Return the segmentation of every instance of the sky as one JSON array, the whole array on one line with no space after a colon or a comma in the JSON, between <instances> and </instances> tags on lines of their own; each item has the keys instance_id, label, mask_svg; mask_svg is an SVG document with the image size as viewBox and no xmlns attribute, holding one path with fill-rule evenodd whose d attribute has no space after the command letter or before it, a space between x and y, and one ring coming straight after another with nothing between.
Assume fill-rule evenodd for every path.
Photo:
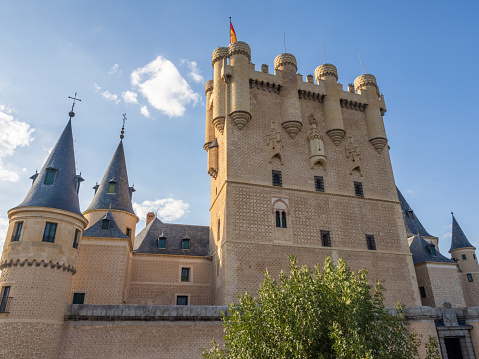
<instances>
[{"instance_id":1,"label":"sky","mask_svg":"<svg viewBox=\"0 0 479 359\"><path fill-rule=\"evenodd\" d=\"M0 247L5 237L8 224L7 211L22 202L31 184L30 176L40 169L67 122L72 102L67 97L79 93L73 121L77 168L85 180L80 191L80 206L85 211L93 197L93 186L100 181L119 142L123 113L127 114L124 143L130 183L135 185L134 207L141 220L136 233L143 229L146 212L155 211L166 222L209 225L210 178L206 171L206 154L204 150L205 106L204 83L212 77L211 54L215 48L229 44L229 15L233 21L238 39L249 44L256 69L267 63L272 70L274 57L286 51L295 55L298 62L298 72L306 76L323 63L323 43L327 62L336 65L344 90L361 72L359 53L366 72L375 75L388 109L384 118L396 183L427 230L439 238L441 252L447 255L450 243L452 210L470 242L479 247L478 194L475 190L479 171L474 150L479 130L478 111L473 105L478 99L479 55L477 14L479 3L474 1L403 1L399 2L383 1L239 1L28 1L0 0Z\"/></svg>"}]
</instances>

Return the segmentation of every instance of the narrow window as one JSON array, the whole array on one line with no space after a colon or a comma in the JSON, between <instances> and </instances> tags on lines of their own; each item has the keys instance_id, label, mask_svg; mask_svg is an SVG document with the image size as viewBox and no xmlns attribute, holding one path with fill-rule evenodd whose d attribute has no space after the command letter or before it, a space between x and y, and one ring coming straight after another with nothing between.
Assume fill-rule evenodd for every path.
<instances>
[{"instance_id":1,"label":"narrow window","mask_svg":"<svg viewBox=\"0 0 479 359\"><path fill-rule=\"evenodd\" d=\"M166 237L159 237L158 240L158 248L161 249L165 249L166 247Z\"/></svg>"},{"instance_id":2,"label":"narrow window","mask_svg":"<svg viewBox=\"0 0 479 359\"><path fill-rule=\"evenodd\" d=\"M15 241L19 241L23 225L23 222L16 222L15 225L11 240L12 242Z\"/></svg>"},{"instance_id":3,"label":"narrow window","mask_svg":"<svg viewBox=\"0 0 479 359\"><path fill-rule=\"evenodd\" d=\"M190 268L182 268L181 271L181 282L189 282L190 280Z\"/></svg>"},{"instance_id":4,"label":"narrow window","mask_svg":"<svg viewBox=\"0 0 479 359\"><path fill-rule=\"evenodd\" d=\"M218 219L218 223L217 234L217 241L221 240L220 239L220 219Z\"/></svg>"},{"instance_id":5,"label":"narrow window","mask_svg":"<svg viewBox=\"0 0 479 359\"><path fill-rule=\"evenodd\" d=\"M282 176L281 171L273 170L272 173L272 182L273 186L283 187L282 186Z\"/></svg>"},{"instance_id":6,"label":"narrow window","mask_svg":"<svg viewBox=\"0 0 479 359\"><path fill-rule=\"evenodd\" d=\"M467 276L468 282L473 282L473 278L471 273L467 273Z\"/></svg>"},{"instance_id":7,"label":"narrow window","mask_svg":"<svg viewBox=\"0 0 479 359\"><path fill-rule=\"evenodd\" d=\"M0 313L8 313L9 311L9 303L10 303L9 299L9 295L11 287L10 286L6 286L4 287L3 287L1 299L0 304Z\"/></svg>"},{"instance_id":8,"label":"narrow window","mask_svg":"<svg viewBox=\"0 0 479 359\"><path fill-rule=\"evenodd\" d=\"M322 246L327 247L331 247L331 244L330 231L321 231L321 240Z\"/></svg>"},{"instance_id":9,"label":"narrow window","mask_svg":"<svg viewBox=\"0 0 479 359\"><path fill-rule=\"evenodd\" d=\"M57 226L57 224L55 223L46 222L44 233L42 241L45 242L49 242L53 243L54 242Z\"/></svg>"},{"instance_id":10,"label":"narrow window","mask_svg":"<svg viewBox=\"0 0 479 359\"><path fill-rule=\"evenodd\" d=\"M177 296L176 306L177 305L188 305L188 296Z\"/></svg>"},{"instance_id":11,"label":"narrow window","mask_svg":"<svg viewBox=\"0 0 479 359\"><path fill-rule=\"evenodd\" d=\"M108 230L110 227L110 220L108 219L103 219L101 225L102 230Z\"/></svg>"},{"instance_id":12,"label":"narrow window","mask_svg":"<svg viewBox=\"0 0 479 359\"><path fill-rule=\"evenodd\" d=\"M190 239L184 238L186 239L182 239L182 249L186 250L190 249Z\"/></svg>"},{"instance_id":13,"label":"narrow window","mask_svg":"<svg viewBox=\"0 0 479 359\"><path fill-rule=\"evenodd\" d=\"M79 192L80 186L81 181L77 178L75 178L75 182L74 183L75 187L75 191L78 195Z\"/></svg>"},{"instance_id":14,"label":"narrow window","mask_svg":"<svg viewBox=\"0 0 479 359\"><path fill-rule=\"evenodd\" d=\"M325 191L324 186L324 181L323 176L315 176L314 179L315 183L315 187L316 191L324 192Z\"/></svg>"},{"instance_id":15,"label":"narrow window","mask_svg":"<svg viewBox=\"0 0 479 359\"><path fill-rule=\"evenodd\" d=\"M279 211L276 211L276 227L280 228L281 226L281 216Z\"/></svg>"},{"instance_id":16,"label":"narrow window","mask_svg":"<svg viewBox=\"0 0 479 359\"><path fill-rule=\"evenodd\" d=\"M465 254L462 254L462 260L466 260L467 259Z\"/></svg>"},{"instance_id":17,"label":"narrow window","mask_svg":"<svg viewBox=\"0 0 479 359\"><path fill-rule=\"evenodd\" d=\"M56 172L58 172L54 169L48 169L47 168L45 177L44 182L45 185L52 185L54 182L56 176Z\"/></svg>"},{"instance_id":18,"label":"narrow window","mask_svg":"<svg viewBox=\"0 0 479 359\"><path fill-rule=\"evenodd\" d=\"M477 260L475 259L477 259L475 254L473 254L473 259Z\"/></svg>"},{"instance_id":19,"label":"narrow window","mask_svg":"<svg viewBox=\"0 0 479 359\"><path fill-rule=\"evenodd\" d=\"M108 192L110 194L114 194L116 189L116 182L112 181L110 183L109 181Z\"/></svg>"},{"instance_id":20,"label":"narrow window","mask_svg":"<svg viewBox=\"0 0 479 359\"><path fill-rule=\"evenodd\" d=\"M84 304L85 297L85 293L73 293L72 304Z\"/></svg>"},{"instance_id":21,"label":"narrow window","mask_svg":"<svg viewBox=\"0 0 479 359\"><path fill-rule=\"evenodd\" d=\"M76 229L74 237L73 246L73 248L78 249L79 240L80 236L80 230Z\"/></svg>"},{"instance_id":22,"label":"narrow window","mask_svg":"<svg viewBox=\"0 0 479 359\"><path fill-rule=\"evenodd\" d=\"M363 188L362 182L354 182L355 195L358 197L364 197Z\"/></svg>"},{"instance_id":23,"label":"narrow window","mask_svg":"<svg viewBox=\"0 0 479 359\"><path fill-rule=\"evenodd\" d=\"M426 293L425 288L426 287L422 286L420 287L419 287L421 298L426 298Z\"/></svg>"},{"instance_id":24,"label":"narrow window","mask_svg":"<svg viewBox=\"0 0 479 359\"><path fill-rule=\"evenodd\" d=\"M132 232L131 228L127 228L126 231L126 235L131 239Z\"/></svg>"},{"instance_id":25,"label":"narrow window","mask_svg":"<svg viewBox=\"0 0 479 359\"><path fill-rule=\"evenodd\" d=\"M366 235L367 249L370 250L376 250L376 247L374 235Z\"/></svg>"},{"instance_id":26,"label":"narrow window","mask_svg":"<svg viewBox=\"0 0 479 359\"><path fill-rule=\"evenodd\" d=\"M434 244L433 243L431 243L429 244L428 245L429 252L433 255L431 256L437 256L437 252Z\"/></svg>"},{"instance_id":27,"label":"narrow window","mask_svg":"<svg viewBox=\"0 0 479 359\"><path fill-rule=\"evenodd\" d=\"M281 227L283 228L287 228L286 215L286 213L284 212L282 212L281 223Z\"/></svg>"},{"instance_id":28,"label":"narrow window","mask_svg":"<svg viewBox=\"0 0 479 359\"><path fill-rule=\"evenodd\" d=\"M411 218L411 220L414 219L414 214L412 209L409 209L407 212L407 214L410 220Z\"/></svg>"}]
</instances>

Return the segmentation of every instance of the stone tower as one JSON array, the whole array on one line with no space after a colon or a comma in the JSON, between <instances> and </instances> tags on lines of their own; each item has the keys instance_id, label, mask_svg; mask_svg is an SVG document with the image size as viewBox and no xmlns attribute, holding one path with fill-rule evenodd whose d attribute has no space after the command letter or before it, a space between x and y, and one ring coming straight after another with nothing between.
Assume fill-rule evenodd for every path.
<instances>
[{"instance_id":1,"label":"stone tower","mask_svg":"<svg viewBox=\"0 0 479 359\"><path fill-rule=\"evenodd\" d=\"M135 189L129 186L122 136L118 146L100 184L94 187L95 194L91 204L84 213L89 222L89 226L85 231L78 266L78 275L73 279L71 301L76 303L95 304L125 304L128 300L128 292L133 245L136 225L139 219L134 213L132 205L132 195Z\"/></svg>"},{"instance_id":2,"label":"stone tower","mask_svg":"<svg viewBox=\"0 0 479 359\"><path fill-rule=\"evenodd\" d=\"M83 231L88 222L80 212L78 192L82 177L76 174L71 121L71 118L40 172L32 176L33 184L24 201L7 213L10 221L0 265L2 271L0 281L1 292L0 317L1 357L57 358L58 347L61 340L64 314L68 299L72 278L77 269L78 248Z\"/></svg>"},{"instance_id":3,"label":"stone tower","mask_svg":"<svg viewBox=\"0 0 479 359\"><path fill-rule=\"evenodd\" d=\"M479 306L479 266L475 252L476 248L470 243L453 215L452 216L452 233L451 246L449 252L454 260L458 263L459 270L459 274L466 301L466 306Z\"/></svg>"},{"instance_id":4,"label":"stone tower","mask_svg":"<svg viewBox=\"0 0 479 359\"><path fill-rule=\"evenodd\" d=\"M420 301L412 258L409 249L391 166L382 116L387 110L374 75L361 75L346 92L339 83L336 66L329 64L321 65L315 70L316 84L310 74L305 80L297 71L297 60L292 54L280 54L274 61L274 74L270 73L266 64L257 72L251 60L251 49L246 43L239 41L215 50L212 57L214 78L206 84L207 108L205 149L208 153L208 172L211 176L210 248L216 272L214 276L216 305L233 301L239 292L255 293L263 279L263 272L266 268L274 275L288 267L288 255L297 255L301 264L313 265L323 262L325 257L344 258L353 269L368 268L372 280L381 279L385 280L387 306L400 300L407 305L419 305Z\"/></svg>"}]
</instances>

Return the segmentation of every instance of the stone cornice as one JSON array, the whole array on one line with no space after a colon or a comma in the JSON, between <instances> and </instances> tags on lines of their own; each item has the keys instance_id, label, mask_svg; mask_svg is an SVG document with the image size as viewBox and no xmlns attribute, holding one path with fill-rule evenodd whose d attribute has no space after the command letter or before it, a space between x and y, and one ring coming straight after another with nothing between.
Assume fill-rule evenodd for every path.
<instances>
[{"instance_id":1,"label":"stone cornice","mask_svg":"<svg viewBox=\"0 0 479 359\"><path fill-rule=\"evenodd\" d=\"M6 268L17 267L23 267L27 266L30 267L34 265L37 267L43 266L44 268L49 267L53 269L62 269L63 271L72 272L72 274L76 274L76 268L66 264L57 262L55 263L51 262L46 262L43 260L38 261L34 259L30 261L28 259L22 260L19 259L15 260L11 259L7 260L0 264L0 271Z\"/></svg>"},{"instance_id":2,"label":"stone cornice","mask_svg":"<svg viewBox=\"0 0 479 359\"><path fill-rule=\"evenodd\" d=\"M264 91L279 93L282 86L280 84L257 79L252 79L251 77L249 81L250 84L250 88L254 88L261 89Z\"/></svg>"},{"instance_id":3,"label":"stone cornice","mask_svg":"<svg viewBox=\"0 0 479 359\"><path fill-rule=\"evenodd\" d=\"M303 99L308 100L317 101L321 103L326 95L316 92L314 92L306 90L299 89L298 92L299 99Z\"/></svg>"}]
</instances>

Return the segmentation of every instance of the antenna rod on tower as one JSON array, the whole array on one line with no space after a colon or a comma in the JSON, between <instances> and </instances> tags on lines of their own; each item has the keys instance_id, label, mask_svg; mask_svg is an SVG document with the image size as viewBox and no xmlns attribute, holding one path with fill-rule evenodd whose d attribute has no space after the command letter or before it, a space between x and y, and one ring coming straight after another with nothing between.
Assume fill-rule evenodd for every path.
<instances>
[{"instance_id":1,"label":"antenna rod on tower","mask_svg":"<svg viewBox=\"0 0 479 359\"><path fill-rule=\"evenodd\" d=\"M362 75L364 75L363 67L360 52L359 55L360 65L361 67Z\"/></svg>"},{"instance_id":2,"label":"antenna rod on tower","mask_svg":"<svg viewBox=\"0 0 479 359\"><path fill-rule=\"evenodd\" d=\"M323 52L324 64L326 64L325 54L325 50L324 43L322 44L323 48Z\"/></svg>"},{"instance_id":3,"label":"antenna rod on tower","mask_svg":"<svg viewBox=\"0 0 479 359\"><path fill-rule=\"evenodd\" d=\"M285 32L283 32L284 46L284 51L286 54L286 47L285 36Z\"/></svg>"}]
</instances>

